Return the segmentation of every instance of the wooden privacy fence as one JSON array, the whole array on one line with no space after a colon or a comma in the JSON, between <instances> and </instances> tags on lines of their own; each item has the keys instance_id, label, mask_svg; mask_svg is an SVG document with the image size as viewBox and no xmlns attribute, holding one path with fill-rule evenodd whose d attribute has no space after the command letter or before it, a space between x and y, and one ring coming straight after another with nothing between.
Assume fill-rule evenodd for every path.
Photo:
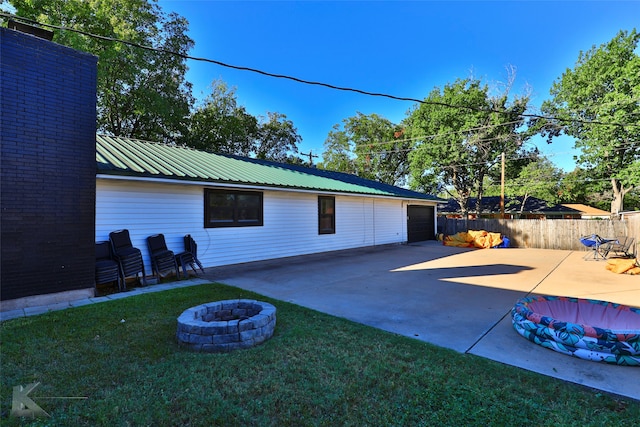
<instances>
[{"instance_id":1,"label":"wooden privacy fence","mask_svg":"<svg viewBox=\"0 0 640 427\"><path fill-rule=\"evenodd\" d=\"M485 230L491 232L498 232L509 237L511 247L574 250L586 250L585 246L580 243L580 237L595 234L605 238L626 236L635 238L635 246L640 238L640 215L634 215L623 220L563 219L544 220L536 219L479 219L469 220L438 217L438 232L447 235L453 235L460 231L475 230Z\"/></svg>"}]
</instances>

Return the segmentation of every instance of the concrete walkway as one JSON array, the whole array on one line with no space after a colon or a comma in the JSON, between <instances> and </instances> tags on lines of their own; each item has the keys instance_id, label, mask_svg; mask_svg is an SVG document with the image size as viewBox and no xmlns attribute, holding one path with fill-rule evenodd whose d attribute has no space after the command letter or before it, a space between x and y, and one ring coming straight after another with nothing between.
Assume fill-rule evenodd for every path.
<instances>
[{"instance_id":1,"label":"concrete walkway","mask_svg":"<svg viewBox=\"0 0 640 427\"><path fill-rule=\"evenodd\" d=\"M604 269L605 261L583 261L584 252L531 249L504 249L476 250L446 247L433 241L418 244L349 250L209 269L201 278L140 288L124 293L66 303L1 313L1 320L152 292L216 281L296 304L464 353L468 353L597 389L640 400L640 367L625 367L587 361L545 349L520 337L511 326L510 310L518 299L531 293L598 299L640 307L640 276L616 275Z\"/></svg>"}]
</instances>

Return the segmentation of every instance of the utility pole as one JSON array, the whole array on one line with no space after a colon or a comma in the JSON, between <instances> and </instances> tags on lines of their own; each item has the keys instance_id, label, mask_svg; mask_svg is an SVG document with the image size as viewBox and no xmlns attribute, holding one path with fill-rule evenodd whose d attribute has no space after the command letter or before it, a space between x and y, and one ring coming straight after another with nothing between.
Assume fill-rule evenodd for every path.
<instances>
[{"instance_id":1,"label":"utility pole","mask_svg":"<svg viewBox=\"0 0 640 427\"><path fill-rule=\"evenodd\" d=\"M501 188L500 207L500 211L501 219L504 219L505 215L505 194L504 196L505 188L505 154L506 153L502 152L501 157Z\"/></svg>"},{"instance_id":2,"label":"utility pole","mask_svg":"<svg viewBox=\"0 0 640 427\"><path fill-rule=\"evenodd\" d=\"M301 156L308 156L309 158L309 163L312 168L313 166L313 158L315 158L319 157L318 155L314 155L312 152L312 150L310 150L309 153L300 153Z\"/></svg>"}]
</instances>

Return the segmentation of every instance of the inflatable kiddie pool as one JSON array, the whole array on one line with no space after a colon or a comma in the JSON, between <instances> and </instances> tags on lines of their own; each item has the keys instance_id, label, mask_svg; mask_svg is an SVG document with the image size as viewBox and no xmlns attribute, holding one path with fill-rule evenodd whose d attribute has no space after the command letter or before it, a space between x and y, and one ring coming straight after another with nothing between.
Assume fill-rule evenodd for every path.
<instances>
[{"instance_id":1,"label":"inflatable kiddie pool","mask_svg":"<svg viewBox=\"0 0 640 427\"><path fill-rule=\"evenodd\" d=\"M589 360L629 366L640 366L640 309L623 305L603 301L551 296L535 296L521 299L516 303L511 312L513 325L516 331L525 338L544 347L566 354Z\"/></svg>"}]
</instances>

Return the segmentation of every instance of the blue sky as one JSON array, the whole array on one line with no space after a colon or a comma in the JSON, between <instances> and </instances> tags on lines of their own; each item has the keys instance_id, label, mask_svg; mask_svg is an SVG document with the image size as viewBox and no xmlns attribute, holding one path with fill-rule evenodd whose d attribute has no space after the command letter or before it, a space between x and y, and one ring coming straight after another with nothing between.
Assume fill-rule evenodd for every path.
<instances>
[{"instance_id":1,"label":"blue sky","mask_svg":"<svg viewBox=\"0 0 640 427\"><path fill-rule=\"evenodd\" d=\"M528 85L532 91L532 105L535 109L548 97L551 85L568 68L573 68L580 52L609 41L621 30L640 29L640 1L351 1L265 1L159 0L159 4L165 12L175 11L189 20L190 36L196 43L191 55L313 81L412 98L424 99L433 88L471 76L493 86L506 81L508 66L517 68L517 76L512 93L522 93ZM301 152L321 154L326 137L334 125L359 112L366 114L376 113L396 123L400 122L414 103L373 97L312 86L201 62L189 61L188 80L193 83L195 98L202 99L209 94L211 81L219 79L236 88L238 102L253 116L265 116L267 112L281 112L294 123L303 139L299 147ZM568 171L574 169L572 142L568 137L548 145L540 139L533 141L556 165Z\"/></svg>"}]
</instances>

